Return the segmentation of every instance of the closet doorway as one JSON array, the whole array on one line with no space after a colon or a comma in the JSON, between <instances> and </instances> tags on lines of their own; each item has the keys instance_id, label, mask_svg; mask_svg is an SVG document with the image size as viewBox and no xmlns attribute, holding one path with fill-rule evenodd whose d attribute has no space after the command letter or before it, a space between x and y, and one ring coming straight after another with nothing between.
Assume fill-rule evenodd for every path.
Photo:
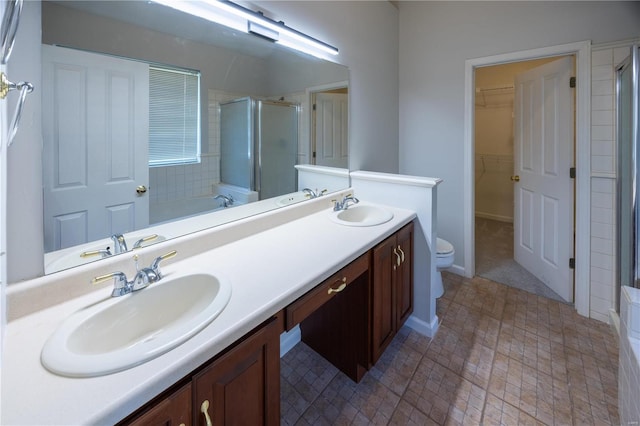
<instances>
[{"instance_id":1,"label":"closet doorway","mask_svg":"<svg viewBox=\"0 0 640 426\"><path fill-rule=\"evenodd\" d=\"M558 171L569 174L569 170L555 171L549 168L556 154L563 151L573 165L575 148L573 144L575 96L571 95L571 117L559 126L560 133L566 131L572 139L564 152L561 146L548 143L552 138L546 135L534 136L537 120L550 121L548 103L553 97L546 87L549 78L538 76L562 63L575 69L574 57L568 56L561 61L556 57L509 63L475 68L474 144L475 162L474 190L475 196L475 267L476 275L539 295L564 302L573 300L573 275L565 276L570 272L563 268L564 277L552 278L553 271L545 270L552 262L547 261L560 250L555 244L568 240L573 254L573 237L559 237L563 228L573 227L573 183L564 178L550 186L552 191L565 184L565 193L551 194L533 194L536 190L527 186L536 178L526 174L537 168L541 169L542 182ZM527 81L535 78L542 79L541 88L528 85ZM565 222L558 221L549 228L549 222L558 220L564 212ZM543 106L538 110L530 110L536 102ZM559 285L557 281L570 282L570 287ZM549 287L555 287L561 295Z\"/></svg>"}]
</instances>

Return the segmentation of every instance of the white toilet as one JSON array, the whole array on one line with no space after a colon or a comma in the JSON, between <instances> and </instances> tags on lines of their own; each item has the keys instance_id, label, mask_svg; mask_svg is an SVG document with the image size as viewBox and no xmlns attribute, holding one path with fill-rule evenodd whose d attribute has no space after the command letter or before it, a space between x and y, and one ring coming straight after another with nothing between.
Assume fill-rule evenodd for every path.
<instances>
[{"instance_id":1,"label":"white toilet","mask_svg":"<svg viewBox=\"0 0 640 426\"><path fill-rule=\"evenodd\" d=\"M441 273L442 270L447 269L453 265L455 251L453 245L449 242L438 237L436 246L437 254L436 264L437 272L435 282L432 288L434 291L436 298L440 298L444 292Z\"/></svg>"}]
</instances>

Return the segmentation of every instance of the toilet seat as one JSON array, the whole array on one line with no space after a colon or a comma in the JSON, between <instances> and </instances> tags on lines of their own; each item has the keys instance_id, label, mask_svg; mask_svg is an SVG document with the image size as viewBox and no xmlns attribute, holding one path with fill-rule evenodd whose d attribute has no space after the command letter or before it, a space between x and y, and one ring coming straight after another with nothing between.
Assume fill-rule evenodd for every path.
<instances>
[{"instance_id":1,"label":"toilet seat","mask_svg":"<svg viewBox=\"0 0 640 426\"><path fill-rule=\"evenodd\" d=\"M438 258L439 257L443 257L451 254L454 250L454 248L452 244L445 240L440 238L437 238L437 242L436 249Z\"/></svg>"}]
</instances>

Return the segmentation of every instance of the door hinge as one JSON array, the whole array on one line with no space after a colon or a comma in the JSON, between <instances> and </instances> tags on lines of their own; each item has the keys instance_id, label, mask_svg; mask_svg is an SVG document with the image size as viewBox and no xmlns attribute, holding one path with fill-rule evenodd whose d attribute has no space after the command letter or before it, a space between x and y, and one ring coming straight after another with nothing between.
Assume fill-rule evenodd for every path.
<instances>
[{"instance_id":1,"label":"door hinge","mask_svg":"<svg viewBox=\"0 0 640 426\"><path fill-rule=\"evenodd\" d=\"M316 152L314 152L316 151L312 152L312 158L315 159L316 157Z\"/></svg>"},{"instance_id":2,"label":"door hinge","mask_svg":"<svg viewBox=\"0 0 640 426\"><path fill-rule=\"evenodd\" d=\"M570 77L570 83L569 81L570 87L571 88L575 88L576 86L576 77L574 76L572 77Z\"/></svg>"},{"instance_id":3,"label":"door hinge","mask_svg":"<svg viewBox=\"0 0 640 426\"><path fill-rule=\"evenodd\" d=\"M570 170L570 178L575 179L576 177L576 169L575 167L571 167Z\"/></svg>"},{"instance_id":4,"label":"door hinge","mask_svg":"<svg viewBox=\"0 0 640 426\"><path fill-rule=\"evenodd\" d=\"M314 102L312 109L314 111L316 111L316 105Z\"/></svg>"},{"instance_id":5,"label":"door hinge","mask_svg":"<svg viewBox=\"0 0 640 426\"><path fill-rule=\"evenodd\" d=\"M575 269L575 258L570 258L569 261L569 268L571 269Z\"/></svg>"}]
</instances>

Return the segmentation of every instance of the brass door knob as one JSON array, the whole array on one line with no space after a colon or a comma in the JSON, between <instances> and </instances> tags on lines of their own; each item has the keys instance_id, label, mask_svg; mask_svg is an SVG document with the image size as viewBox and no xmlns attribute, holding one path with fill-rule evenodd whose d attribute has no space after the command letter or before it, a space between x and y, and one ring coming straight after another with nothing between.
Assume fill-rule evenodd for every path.
<instances>
[{"instance_id":1,"label":"brass door knob","mask_svg":"<svg viewBox=\"0 0 640 426\"><path fill-rule=\"evenodd\" d=\"M519 182L520 180L520 179L519 175L515 175L510 177L511 181Z\"/></svg>"},{"instance_id":2,"label":"brass door knob","mask_svg":"<svg viewBox=\"0 0 640 426\"><path fill-rule=\"evenodd\" d=\"M141 195L147 192L147 187L143 185L138 185L136 189L137 194Z\"/></svg>"}]
</instances>

